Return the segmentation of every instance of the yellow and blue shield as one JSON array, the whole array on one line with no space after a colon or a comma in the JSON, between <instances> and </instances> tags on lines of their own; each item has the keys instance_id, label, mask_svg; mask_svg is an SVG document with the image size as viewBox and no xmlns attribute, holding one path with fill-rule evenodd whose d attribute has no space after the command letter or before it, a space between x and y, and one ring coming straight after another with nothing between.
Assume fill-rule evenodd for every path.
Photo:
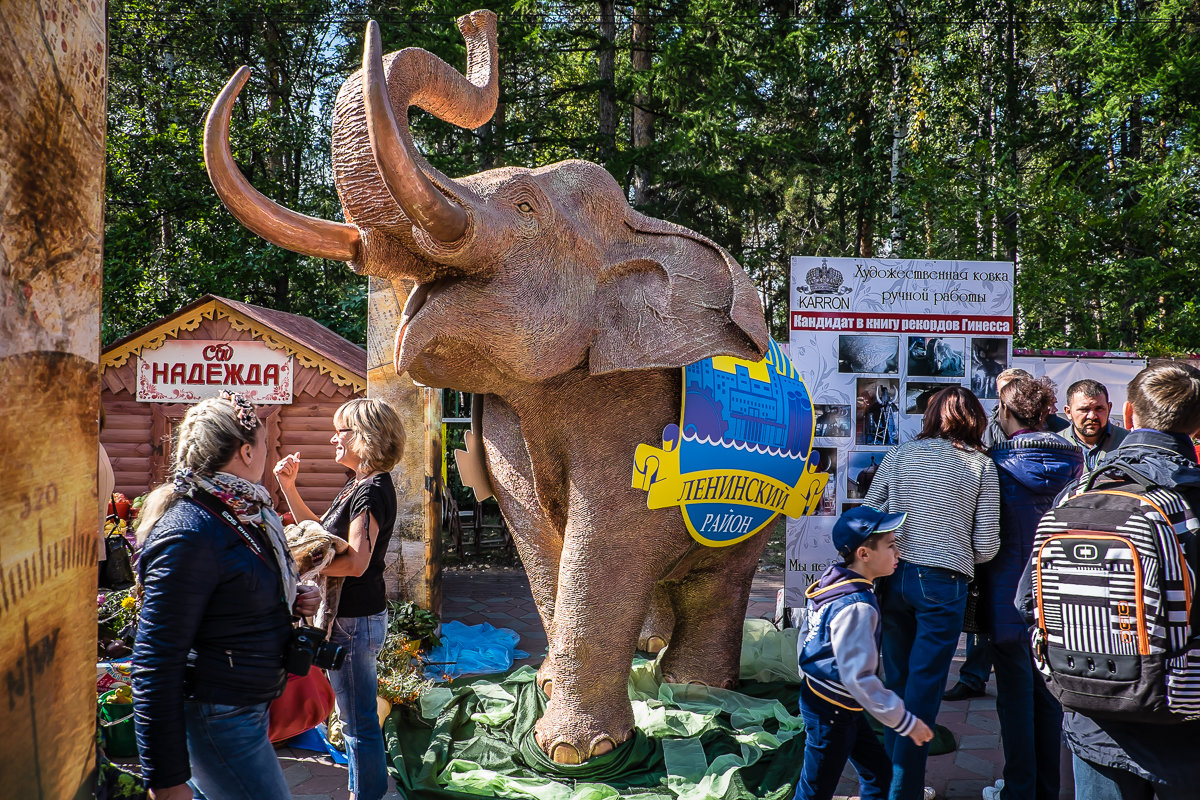
<instances>
[{"instance_id":1,"label":"yellow and blue shield","mask_svg":"<svg viewBox=\"0 0 1200 800\"><path fill-rule=\"evenodd\" d=\"M765 358L757 363L731 357L713 357L684 368L684 392L679 424L664 428L662 448L642 443L635 451L633 486L645 490L649 509L679 506L690 534L704 545L726 547L761 532L780 512L792 518L811 513L817 507L829 475L816 469L818 456L812 449L815 422L812 403L807 387L779 345L772 340Z\"/></svg>"}]
</instances>

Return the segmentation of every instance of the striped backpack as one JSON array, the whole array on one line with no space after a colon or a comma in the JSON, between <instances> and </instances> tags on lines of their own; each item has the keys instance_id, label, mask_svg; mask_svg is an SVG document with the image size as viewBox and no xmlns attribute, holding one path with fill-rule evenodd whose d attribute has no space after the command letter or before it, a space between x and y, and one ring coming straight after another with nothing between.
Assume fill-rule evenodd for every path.
<instances>
[{"instance_id":1,"label":"striped backpack","mask_svg":"<svg viewBox=\"0 0 1200 800\"><path fill-rule=\"evenodd\" d=\"M1032 634L1033 657L1054 695L1064 707L1090 717L1163 724L1200 718L1200 640L1193 608L1196 575L1188 557L1196 558L1198 518L1181 494L1158 485L1125 464L1100 468L1040 520L1033 546L1033 595L1036 624ZM1097 485L1102 474L1109 478Z\"/></svg>"}]
</instances>

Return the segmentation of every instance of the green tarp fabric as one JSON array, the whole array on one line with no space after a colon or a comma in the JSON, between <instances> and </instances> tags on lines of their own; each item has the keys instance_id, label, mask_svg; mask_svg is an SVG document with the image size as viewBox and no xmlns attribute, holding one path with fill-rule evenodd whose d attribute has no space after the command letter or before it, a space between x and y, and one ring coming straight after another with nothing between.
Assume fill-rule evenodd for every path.
<instances>
[{"instance_id":1,"label":"green tarp fabric","mask_svg":"<svg viewBox=\"0 0 1200 800\"><path fill-rule=\"evenodd\" d=\"M397 707L383 725L393 774L401 791L411 798L453 798L504 797L540 800L602 800L620 797L647 800L783 800L791 796L801 768L804 739L796 702L795 631L777 631L765 620L747 620L741 665L743 681L739 691L661 683L654 660L636 659L628 687L635 717L635 735L612 752L574 767L551 763L533 741L532 727L545 709L546 699L534 683L535 671L526 665L508 674L430 690L422 697L419 708Z\"/></svg>"}]
</instances>

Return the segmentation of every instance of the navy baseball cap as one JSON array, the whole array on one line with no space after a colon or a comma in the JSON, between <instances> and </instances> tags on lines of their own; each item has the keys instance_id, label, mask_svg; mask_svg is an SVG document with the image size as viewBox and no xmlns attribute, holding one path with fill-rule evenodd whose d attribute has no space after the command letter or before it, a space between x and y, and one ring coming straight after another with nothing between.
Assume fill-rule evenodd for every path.
<instances>
[{"instance_id":1,"label":"navy baseball cap","mask_svg":"<svg viewBox=\"0 0 1200 800\"><path fill-rule=\"evenodd\" d=\"M867 505L860 505L844 512L837 521L832 532L832 540L838 552L844 556L853 553L867 538L876 533L894 531L904 524L907 514L903 512L895 514L889 514Z\"/></svg>"}]
</instances>

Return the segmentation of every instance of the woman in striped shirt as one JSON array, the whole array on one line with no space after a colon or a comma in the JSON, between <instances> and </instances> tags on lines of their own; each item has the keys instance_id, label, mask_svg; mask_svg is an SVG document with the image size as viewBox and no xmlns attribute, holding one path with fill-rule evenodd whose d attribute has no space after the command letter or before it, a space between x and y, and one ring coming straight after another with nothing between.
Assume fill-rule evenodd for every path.
<instances>
[{"instance_id":1,"label":"woman in striped shirt","mask_svg":"<svg viewBox=\"0 0 1200 800\"><path fill-rule=\"evenodd\" d=\"M976 396L961 386L949 386L930 398L918 438L889 452L880 465L864 503L889 513L907 513L906 523L895 534L900 563L879 593L883 624L882 663L887 687L901 696L908 711L933 725L963 623L967 588L976 564L991 560L999 546L999 498L997 472L993 461L983 451L981 438L988 420ZM888 735L886 745L894 766L890 800L922 800L928 745L916 746L910 739Z\"/></svg>"}]
</instances>

